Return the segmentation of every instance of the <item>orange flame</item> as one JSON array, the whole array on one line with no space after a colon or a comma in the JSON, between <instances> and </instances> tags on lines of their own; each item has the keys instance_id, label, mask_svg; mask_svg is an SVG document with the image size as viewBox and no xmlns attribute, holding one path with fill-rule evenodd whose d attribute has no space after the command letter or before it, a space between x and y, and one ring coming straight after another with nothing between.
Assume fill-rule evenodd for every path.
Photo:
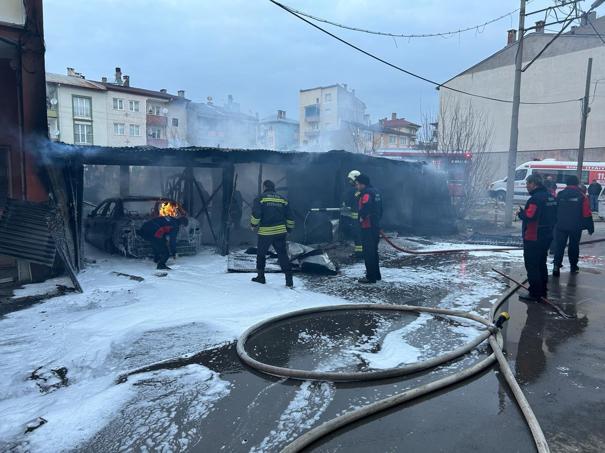
<instances>
[{"instance_id":1,"label":"orange flame","mask_svg":"<svg viewBox=\"0 0 605 453\"><path fill-rule=\"evenodd\" d=\"M178 215L178 207L173 204L169 202L163 202L160 206L159 210L159 214L160 216L164 216L177 217Z\"/></svg>"}]
</instances>

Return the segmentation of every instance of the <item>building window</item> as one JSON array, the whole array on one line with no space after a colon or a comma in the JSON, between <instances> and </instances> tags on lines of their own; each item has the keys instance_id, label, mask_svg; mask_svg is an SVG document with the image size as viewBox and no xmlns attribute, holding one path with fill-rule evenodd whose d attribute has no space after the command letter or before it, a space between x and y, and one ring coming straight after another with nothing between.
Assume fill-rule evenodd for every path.
<instances>
[{"instance_id":1,"label":"building window","mask_svg":"<svg viewBox=\"0 0 605 453\"><path fill-rule=\"evenodd\" d=\"M149 114L159 116L162 114L162 110L160 106L158 105L150 105L148 111Z\"/></svg>"},{"instance_id":2,"label":"building window","mask_svg":"<svg viewBox=\"0 0 605 453\"><path fill-rule=\"evenodd\" d=\"M73 96L72 101L73 99L73 116L79 118L92 119L92 110L91 105L92 101L91 97Z\"/></svg>"},{"instance_id":3,"label":"building window","mask_svg":"<svg viewBox=\"0 0 605 453\"><path fill-rule=\"evenodd\" d=\"M389 135L389 144L393 145L396 144L396 136L394 135Z\"/></svg>"},{"instance_id":4,"label":"building window","mask_svg":"<svg viewBox=\"0 0 605 453\"><path fill-rule=\"evenodd\" d=\"M113 109L116 110L123 110L124 108L124 103L122 98L113 98Z\"/></svg>"},{"instance_id":5,"label":"building window","mask_svg":"<svg viewBox=\"0 0 605 453\"><path fill-rule=\"evenodd\" d=\"M139 104L140 106L139 101L131 100L129 102L129 110L132 112L139 112L140 109Z\"/></svg>"},{"instance_id":6,"label":"building window","mask_svg":"<svg viewBox=\"0 0 605 453\"><path fill-rule=\"evenodd\" d=\"M324 96L324 101L327 102L331 102L332 100L332 94L330 93L325 93Z\"/></svg>"},{"instance_id":7,"label":"building window","mask_svg":"<svg viewBox=\"0 0 605 453\"><path fill-rule=\"evenodd\" d=\"M88 123L74 123L74 144L82 144L93 145L93 133L92 124Z\"/></svg>"},{"instance_id":8,"label":"building window","mask_svg":"<svg viewBox=\"0 0 605 453\"><path fill-rule=\"evenodd\" d=\"M172 118L172 126L174 127L178 127L179 123L179 122L178 118Z\"/></svg>"},{"instance_id":9,"label":"building window","mask_svg":"<svg viewBox=\"0 0 605 453\"><path fill-rule=\"evenodd\" d=\"M125 135L125 124L123 123L114 123L114 134L117 135Z\"/></svg>"},{"instance_id":10,"label":"building window","mask_svg":"<svg viewBox=\"0 0 605 453\"><path fill-rule=\"evenodd\" d=\"M157 127L150 127L148 131L148 136L151 138L157 139L161 139L161 128Z\"/></svg>"},{"instance_id":11,"label":"building window","mask_svg":"<svg viewBox=\"0 0 605 453\"><path fill-rule=\"evenodd\" d=\"M403 136L399 138L399 141L400 145L407 145L407 141L406 137L403 137Z\"/></svg>"},{"instance_id":12,"label":"building window","mask_svg":"<svg viewBox=\"0 0 605 453\"><path fill-rule=\"evenodd\" d=\"M140 132L140 125L130 124L129 129L130 127L130 136L137 137L141 135Z\"/></svg>"}]
</instances>

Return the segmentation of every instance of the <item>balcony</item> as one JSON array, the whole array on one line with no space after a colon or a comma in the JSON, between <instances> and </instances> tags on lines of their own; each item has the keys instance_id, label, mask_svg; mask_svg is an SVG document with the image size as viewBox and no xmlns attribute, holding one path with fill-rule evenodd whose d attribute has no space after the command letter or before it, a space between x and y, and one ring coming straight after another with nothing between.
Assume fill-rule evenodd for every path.
<instances>
[{"instance_id":1,"label":"balcony","mask_svg":"<svg viewBox=\"0 0 605 453\"><path fill-rule=\"evenodd\" d=\"M146 118L146 123L148 127L151 126L166 127L167 125L167 117L165 116L155 115L151 114L147 114Z\"/></svg>"},{"instance_id":2,"label":"balcony","mask_svg":"<svg viewBox=\"0 0 605 453\"><path fill-rule=\"evenodd\" d=\"M167 148L168 146L168 140L166 139L160 139L147 136L147 145L160 148Z\"/></svg>"},{"instance_id":3,"label":"balcony","mask_svg":"<svg viewBox=\"0 0 605 453\"><path fill-rule=\"evenodd\" d=\"M319 122L320 120L320 110L319 105L315 104L311 105L305 106L305 121L310 123L315 122Z\"/></svg>"}]
</instances>

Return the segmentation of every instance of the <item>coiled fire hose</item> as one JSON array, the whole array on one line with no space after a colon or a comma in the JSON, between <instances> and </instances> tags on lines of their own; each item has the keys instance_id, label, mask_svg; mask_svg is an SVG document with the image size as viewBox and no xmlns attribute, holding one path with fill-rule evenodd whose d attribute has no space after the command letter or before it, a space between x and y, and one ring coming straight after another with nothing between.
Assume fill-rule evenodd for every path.
<instances>
[{"instance_id":1,"label":"coiled fire hose","mask_svg":"<svg viewBox=\"0 0 605 453\"><path fill-rule=\"evenodd\" d=\"M304 380L317 380L341 382L346 381L364 381L405 375L428 369L453 360L468 352L487 339L494 353L465 369L434 381L375 402L349 412L323 423L300 436L283 449L281 453L292 453L299 452L324 437L346 426L392 407L396 406L458 383L486 369L497 361L503 376L510 387L530 429L538 452L545 453L550 451L542 430L528 402L513 375L502 351L502 339L500 328L508 318L508 314L503 312L492 322L474 314L453 310L405 305L381 304L348 304L336 306L329 306L302 310L271 318L247 329L238 340L237 352L241 360L249 366L260 371L274 376ZM251 336L270 325L286 320L313 313L322 313L339 310L367 310L416 312L465 318L482 324L487 328L477 338L457 349L424 362L418 362L391 369L365 372L348 372L344 373L298 370L270 365L252 358L246 351L246 343ZM490 319L494 319L500 307L519 287L514 286L504 293L490 311Z\"/></svg>"}]
</instances>

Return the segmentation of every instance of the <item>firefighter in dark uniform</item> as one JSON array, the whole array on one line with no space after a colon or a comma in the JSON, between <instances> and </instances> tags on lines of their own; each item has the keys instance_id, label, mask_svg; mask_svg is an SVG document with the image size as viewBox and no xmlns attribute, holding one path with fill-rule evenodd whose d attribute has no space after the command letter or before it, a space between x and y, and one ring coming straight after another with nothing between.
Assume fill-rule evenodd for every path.
<instances>
[{"instance_id":1,"label":"firefighter in dark uniform","mask_svg":"<svg viewBox=\"0 0 605 453\"><path fill-rule=\"evenodd\" d=\"M575 273L579 272L578 262L579 260L579 245L581 238L582 230L586 228L591 236L594 231L594 225L588 198L579 187L579 181L576 175L571 175L566 178L566 187L557 196L557 201L558 209L554 240L555 244L553 275L555 277L559 277L566 245L569 239L568 252L568 257L570 264L570 272Z\"/></svg>"},{"instance_id":2,"label":"firefighter in dark uniform","mask_svg":"<svg viewBox=\"0 0 605 453\"><path fill-rule=\"evenodd\" d=\"M361 283L375 283L381 279L381 275L379 265L378 246L380 237L380 220L382 216L382 201L380 193L370 185L370 180L367 175L361 174L356 179L356 187L360 193L358 205L358 209L364 260L366 269L366 276L358 280Z\"/></svg>"},{"instance_id":3,"label":"firefighter in dark uniform","mask_svg":"<svg viewBox=\"0 0 605 453\"><path fill-rule=\"evenodd\" d=\"M361 173L356 170L351 170L347 176L347 181L352 187L346 192L343 204L343 213L341 216L341 220L348 237L354 241L354 252L352 255L353 258L359 259L363 259L363 247L361 241L361 231L359 223L358 210L358 205L360 193L356 187L356 179Z\"/></svg>"},{"instance_id":4,"label":"firefighter in dark uniform","mask_svg":"<svg viewBox=\"0 0 605 453\"><path fill-rule=\"evenodd\" d=\"M175 256L176 252L176 243L180 225L187 226L188 222L187 216L178 218L167 216L160 216L147 221L142 225L138 233L142 238L150 242L154 256L154 260L157 264L157 269L162 270L170 270L166 263L170 256Z\"/></svg>"},{"instance_id":5,"label":"firefighter in dark uniform","mask_svg":"<svg viewBox=\"0 0 605 453\"><path fill-rule=\"evenodd\" d=\"M252 228L256 230L258 235L257 250L257 276L251 280L262 284L266 283L265 274L266 257L269 247L273 245L281 268L285 275L286 287L293 287L293 281L290 262L287 252L286 238L287 232L292 230L295 226L287 199L276 193L274 183L267 179L263 184L263 193L254 200L250 223Z\"/></svg>"},{"instance_id":6,"label":"firefighter in dark uniform","mask_svg":"<svg viewBox=\"0 0 605 453\"><path fill-rule=\"evenodd\" d=\"M526 180L526 187L530 197L526 203L525 208L519 210L518 217L522 220L523 252L525 266L529 284L529 293L519 295L519 300L532 301L537 301L542 297L546 297L548 277L547 260L548 250L553 238L553 230L556 220L556 200L544 186L540 175L532 174Z\"/></svg>"}]
</instances>

